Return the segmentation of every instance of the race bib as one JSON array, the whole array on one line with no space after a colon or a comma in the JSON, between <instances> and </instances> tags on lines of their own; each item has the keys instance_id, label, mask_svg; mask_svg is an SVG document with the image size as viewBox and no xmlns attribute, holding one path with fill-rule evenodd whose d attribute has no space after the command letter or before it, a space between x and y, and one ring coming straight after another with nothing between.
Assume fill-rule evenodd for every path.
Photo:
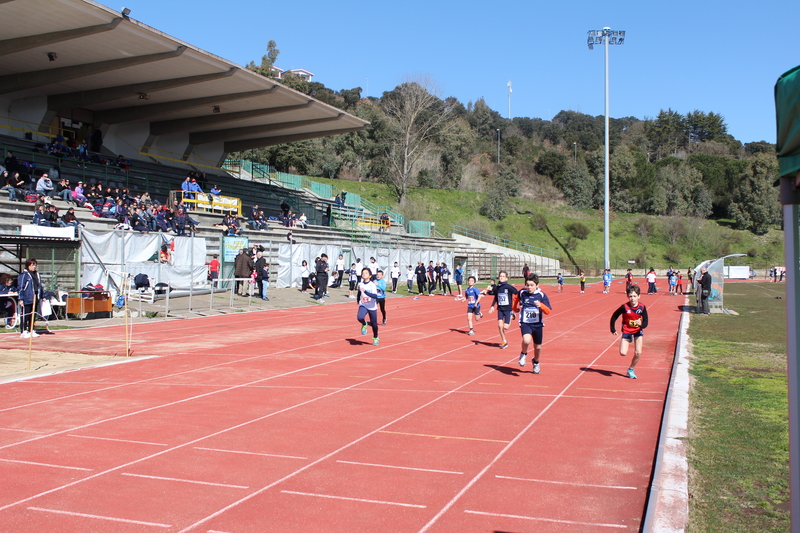
<instances>
[{"instance_id":1,"label":"race bib","mask_svg":"<svg viewBox=\"0 0 800 533\"><path fill-rule=\"evenodd\" d=\"M472 295L471 294L468 298L469 305L470 304L474 304L476 300L474 296Z\"/></svg>"},{"instance_id":2,"label":"race bib","mask_svg":"<svg viewBox=\"0 0 800 533\"><path fill-rule=\"evenodd\" d=\"M508 293L501 293L497 295L498 302L498 306L506 306L510 305Z\"/></svg>"},{"instance_id":3,"label":"race bib","mask_svg":"<svg viewBox=\"0 0 800 533\"><path fill-rule=\"evenodd\" d=\"M362 294L361 303L368 304L372 301L372 298L363 293Z\"/></svg>"},{"instance_id":4,"label":"race bib","mask_svg":"<svg viewBox=\"0 0 800 533\"><path fill-rule=\"evenodd\" d=\"M535 308L525 308L522 314L522 321L525 323L533 323L538 322L539 313L539 309L534 307Z\"/></svg>"}]
</instances>

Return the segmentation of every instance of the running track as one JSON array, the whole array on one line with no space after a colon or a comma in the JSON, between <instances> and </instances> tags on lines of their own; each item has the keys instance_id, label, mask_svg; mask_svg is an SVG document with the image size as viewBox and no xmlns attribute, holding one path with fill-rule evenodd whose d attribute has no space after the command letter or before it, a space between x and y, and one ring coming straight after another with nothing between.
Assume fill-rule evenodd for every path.
<instances>
[{"instance_id":1,"label":"running track","mask_svg":"<svg viewBox=\"0 0 800 533\"><path fill-rule=\"evenodd\" d=\"M596 284L582 295L571 285L563 295L544 285L555 309L546 322L541 375L517 367L520 333L513 325L508 350L499 350L495 315L486 314L472 337L466 335L465 304L446 297L398 298L387 301L389 324L380 330L381 346L371 346L371 335L361 337L354 303L193 319L135 326L133 333L135 354L160 357L0 384L0 532L63 532L413 532L638 531L642 521L683 298L642 295L651 317L636 381L623 377L630 358L622 359L607 326L611 311L626 300L617 282L613 294L604 296ZM39 337L34 343L67 351L123 353L124 329L111 327ZM26 347L28 342L4 337L1 347Z\"/></svg>"}]
</instances>

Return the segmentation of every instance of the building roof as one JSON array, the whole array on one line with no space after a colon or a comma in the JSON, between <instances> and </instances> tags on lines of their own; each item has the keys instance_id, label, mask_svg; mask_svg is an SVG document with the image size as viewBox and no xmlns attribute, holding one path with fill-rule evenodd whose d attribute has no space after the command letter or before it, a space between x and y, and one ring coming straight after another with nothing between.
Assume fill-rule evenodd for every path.
<instances>
[{"instance_id":1,"label":"building roof","mask_svg":"<svg viewBox=\"0 0 800 533\"><path fill-rule=\"evenodd\" d=\"M188 133L191 146L223 142L225 153L359 130L366 126L367 122L204 50L199 49L91 0L0 0L0 18L6 21L0 47L0 97L11 100L46 97L49 118L91 113L95 125L148 123L151 136Z\"/></svg>"}]
</instances>

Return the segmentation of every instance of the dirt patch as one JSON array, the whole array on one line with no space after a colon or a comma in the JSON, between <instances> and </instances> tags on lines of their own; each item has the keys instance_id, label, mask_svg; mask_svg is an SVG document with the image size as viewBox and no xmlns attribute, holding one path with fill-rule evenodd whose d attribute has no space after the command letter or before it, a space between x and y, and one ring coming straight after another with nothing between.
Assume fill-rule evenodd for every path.
<instances>
[{"instance_id":1,"label":"dirt patch","mask_svg":"<svg viewBox=\"0 0 800 533\"><path fill-rule=\"evenodd\" d=\"M15 349L4 349L0 361L0 382L20 379L33 376L90 367L112 362L135 359L116 356L35 350L31 352L29 365L29 354L27 350Z\"/></svg>"}]
</instances>

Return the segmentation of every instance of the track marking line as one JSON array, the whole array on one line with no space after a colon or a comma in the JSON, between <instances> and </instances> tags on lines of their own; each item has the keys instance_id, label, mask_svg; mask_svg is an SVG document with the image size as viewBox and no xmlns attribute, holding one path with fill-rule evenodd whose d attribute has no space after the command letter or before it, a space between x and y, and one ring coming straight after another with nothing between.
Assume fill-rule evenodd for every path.
<instances>
[{"instance_id":1,"label":"track marking line","mask_svg":"<svg viewBox=\"0 0 800 533\"><path fill-rule=\"evenodd\" d=\"M463 472L447 471L443 470L429 469L388 465L358 462L349 461L341 460L337 460L338 463L377 467L386 468L407 470L428 472L450 474L463 475Z\"/></svg>"},{"instance_id":2,"label":"track marking line","mask_svg":"<svg viewBox=\"0 0 800 533\"><path fill-rule=\"evenodd\" d=\"M204 485L223 487L229 488L248 489L250 486L246 486L227 484L201 481L167 477L137 474L131 473L123 473L120 475L126 476L159 480L168 481L172 481L195 484Z\"/></svg>"},{"instance_id":3,"label":"track marking line","mask_svg":"<svg viewBox=\"0 0 800 533\"><path fill-rule=\"evenodd\" d=\"M589 487L604 488L626 490L636 490L640 487L623 486L605 485L597 484L581 483L535 479L514 477L497 475L495 477L499 479L503 479L532 482L579 486L582 487Z\"/></svg>"},{"instance_id":4,"label":"track marking line","mask_svg":"<svg viewBox=\"0 0 800 533\"><path fill-rule=\"evenodd\" d=\"M91 518L140 525L144 525L163 528L168 528L172 527L171 525L127 519L74 512L60 510L40 508L38 507L29 507L26 509L37 511L87 518Z\"/></svg>"},{"instance_id":5,"label":"track marking line","mask_svg":"<svg viewBox=\"0 0 800 533\"><path fill-rule=\"evenodd\" d=\"M312 376L326 376L329 374L319 373L316 373L312 374Z\"/></svg>"},{"instance_id":6,"label":"track marking line","mask_svg":"<svg viewBox=\"0 0 800 533\"><path fill-rule=\"evenodd\" d=\"M418 532L423 533L427 531L476 483L480 480L483 476L526 432L562 397L586 372L580 371L563 389L558 395L551 400L549 404L542 409L498 454L477 474L424 526ZM609 345L598 354L592 362L587 365L587 368L592 366L598 360L610 349L618 342L615 338Z\"/></svg>"},{"instance_id":7,"label":"track marking line","mask_svg":"<svg viewBox=\"0 0 800 533\"><path fill-rule=\"evenodd\" d=\"M443 439L468 440L473 441L491 442L500 443L508 443L511 441L476 438L467 437L449 436L440 435L420 434L415 433L403 432L389 431L384 430L377 432L380 433L393 434L411 436L415 436L433 438L436 440Z\"/></svg>"},{"instance_id":8,"label":"track marking line","mask_svg":"<svg viewBox=\"0 0 800 533\"><path fill-rule=\"evenodd\" d=\"M551 388L551 386L547 385L525 385L525 387L538 388Z\"/></svg>"},{"instance_id":9,"label":"track marking line","mask_svg":"<svg viewBox=\"0 0 800 533\"><path fill-rule=\"evenodd\" d=\"M364 379L368 379L371 377L369 376L349 376L347 377L354 378Z\"/></svg>"},{"instance_id":10,"label":"track marking line","mask_svg":"<svg viewBox=\"0 0 800 533\"><path fill-rule=\"evenodd\" d=\"M73 470L86 471L93 471L89 468L76 467L36 462L20 460L6 459L0 459L0 461L5 462L24 464L38 466L42 466L56 468Z\"/></svg>"},{"instance_id":11,"label":"track marking line","mask_svg":"<svg viewBox=\"0 0 800 533\"><path fill-rule=\"evenodd\" d=\"M623 389L619 390L615 389L590 388L578 388L575 390L587 390L609 392L632 392L646 394L665 394L665 391L645 391L629 389Z\"/></svg>"},{"instance_id":12,"label":"track marking line","mask_svg":"<svg viewBox=\"0 0 800 533\"><path fill-rule=\"evenodd\" d=\"M501 383L496 383L482 382L477 383L480 385L491 385L495 386L502 385Z\"/></svg>"},{"instance_id":13,"label":"track marking line","mask_svg":"<svg viewBox=\"0 0 800 533\"><path fill-rule=\"evenodd\" d=\"M387 505L416 508L427 508L423 505L413 504L394 502L346 497L329 495L284 490L280 492L287 494L310 496L323 498L344 500Z\"/></svg>"},{"instance_id":14,"label":"track marking line","mask_svg":"<svg viewBox=\"0 0 800 533\"><path fill-rule=\"evenodd\" d=\"M581 525L597 527L619 528L628 529L628 526L617 524L611 524L597 523L574 521L554 519L507 514L482 512L481 511L465 510L464 513L488 516L506 518L511 518L535 521L540 521L552 523L557 523L575 525Z\"/></svg>"},{"instance_id":15,"label":"track marking line","mask_svg":"<svg viewBox=\"0 0 800 533\"><path fill-rule=\"evenodd\" d=\"M67 436L72 437L90 439L102 440L109 441L130 443L151 445L158 446L168 446L168 444L148 442L144 441L129 440L121 439L109 438L92 436L88 436L72 434L68 434Z\"/></svg>"},{"instance_id":16,"label":"track marking line","mask_svg":"<svg viewBox=\"0 0 800 533\"><path fill-rule=\"evenodd\" d=\"M40 431L29 430L10 428L0 428L0 431L10 431L23 432L27 433L42 434L46 432Z\"/></svg>"},{"instance_id":17,"label":"track marking line","mask_svg":"<svg viewBox=\"0 0 800 533\"><path fill-rule=\"evenodd\" d=\"M434 380L434 383L458 383L455 381L450 381L438 380Z\"/></svg>"},{"instance_id":18,"label":"track marking line","mask_svg":"<svg viewBox=\"0 0 800 533\"><path fill-rule=\"evenodd\" d=\"M413 381L413 379L407 378L391 378L392 380L409 381Z\"/></svg>"},{"instance_id":19,"label":"track marking line","mask_svg":"<svg viewBox=\"0 0 800 533\"><path fill-rule=\"evenodd\" d=\"M306 457L293 456L285 455L262 453L258 452L253 452L234 450L218 449L214 448L200 447L194 447L195 449L218 452L251 455L271 457L294 459L307 460Z\"/></svg>"}]
</instances>

